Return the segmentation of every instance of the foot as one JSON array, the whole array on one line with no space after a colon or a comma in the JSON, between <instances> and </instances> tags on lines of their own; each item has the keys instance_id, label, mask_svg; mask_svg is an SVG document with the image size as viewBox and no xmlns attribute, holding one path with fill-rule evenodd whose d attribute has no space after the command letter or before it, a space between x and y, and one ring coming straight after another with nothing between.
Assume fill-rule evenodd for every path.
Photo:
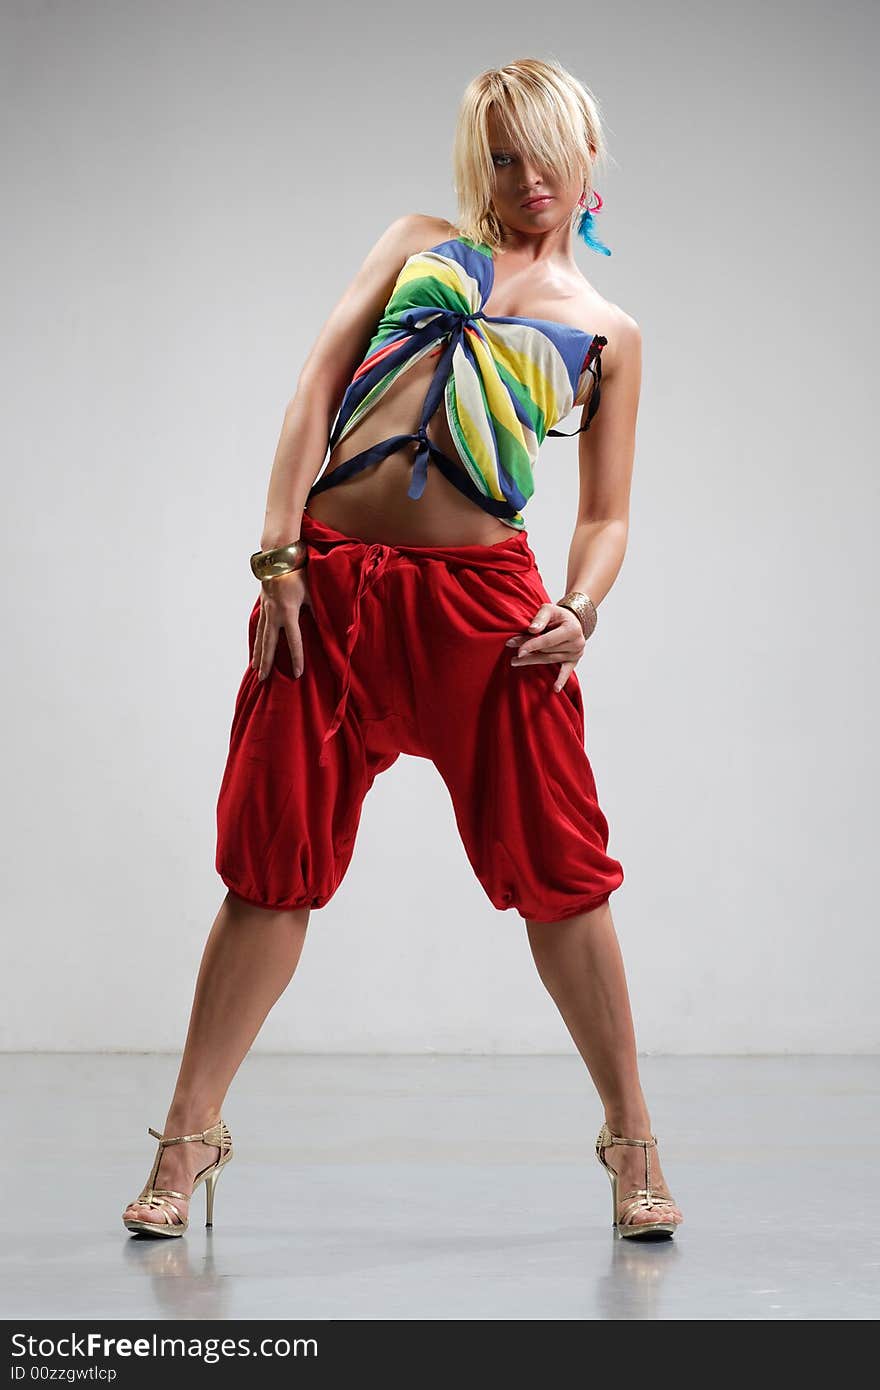
<instances>
[{"instance_id":1,"label":"foot","mask_svg":"<svg viewBox=\"0 0 880 1390\"><path fill-rule=\"evenodd\" d=\"M153 1188L167 1189L191 1195L193 1182L197 1174L216 1161L220 1154L219 1146L193 1141L163 1147L157 1173L153 1181ZM136 1200L123 1211L123 1219L131 1219L163 1225L184 1225L187 1221L190 1202L188 1198L167 1198L166 1202L173 1202L180 1219L172 1208L164 1203L158 1207L141 1204ZM202 1132L215 1124L220 1117L218 1112L170 1114L161 1133L169 1137Z\"/></svg>"},{"instance_id":2,"label":"foot","mask_svg":"<svg viewBox=\"0 0 880 1390\"><path fill-rule=\"evenodd\" d=\"M634 1200L625 1200L630 1192L646 1187L645 1149L640 1146L614 1144L603 1149L604 1160L618 1175L618 1223L632 1225L665 1223L679 1225L685 1218L672 1197L664 1178L656 1146L651 1146L648 1151L651 1197L652 1207L634 1206ZM629 1138L651 1139L650 1127L643 1125L625 1128L606 1121L613 1136L623 1134Z\"/></svg>"}]
</instances>

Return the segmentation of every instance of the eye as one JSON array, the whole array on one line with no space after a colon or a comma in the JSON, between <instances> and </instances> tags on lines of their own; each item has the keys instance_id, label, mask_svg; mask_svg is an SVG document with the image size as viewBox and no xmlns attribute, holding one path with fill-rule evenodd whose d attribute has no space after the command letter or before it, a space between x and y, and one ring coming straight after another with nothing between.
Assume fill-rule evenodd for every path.
<instances>
[{"instance_id":1,"label":"eye","mask_svg":"<svg viewBox=\"0 0 880 1390\"><path fill-rule=\"evenodd\" d=\"M496 166L498 166L500 161L505 161L512 162L512 157L508 154L493 154L492 158ZM499 167L507 167L503 162Z\"/></svg>"}]
</instances>

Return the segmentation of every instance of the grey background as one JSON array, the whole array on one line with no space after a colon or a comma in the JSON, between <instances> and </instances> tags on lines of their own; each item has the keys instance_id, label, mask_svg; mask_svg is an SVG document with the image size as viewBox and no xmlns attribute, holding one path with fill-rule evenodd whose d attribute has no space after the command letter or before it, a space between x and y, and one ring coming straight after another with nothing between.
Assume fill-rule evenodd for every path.
<instances>
[{"instance_id":1,"label":"grey background","mask_svg":"<svg viewBox=\"0 0 880 1390\"><path fill-rule=\"evenodd\" d=\"M876 1051L876 812L876 349L876 8L865 4L524 5L346 6L115 3L3 4L4 606L3 884L7 991L0 1029L3 1049L178 1049L202 946L224 890L213 869L215 803L256 590L246 559L259 542L267 480L285 403L328 311L383 226L408 210L456 217L449 158L455 112L465 83L482 68L528 55L559 58L599 95L614 163L596 182L607 204L596 225L614 255L577 254L593 284L640 321L646 352L628 555L578 672L587 706L587 746L626 882L610 900L628 969L640 1048L647 1052ZM314 914L298 975L262 1031L255 1050L570 1052L572 1044L532 965L521 919L491 908L463 855L445 787L431 764L404 757L369 793L352 868L330 906ZM551 593L562 585L576 501L576 440L546 441L527 527Z\"/></svg>"}]
</instances>

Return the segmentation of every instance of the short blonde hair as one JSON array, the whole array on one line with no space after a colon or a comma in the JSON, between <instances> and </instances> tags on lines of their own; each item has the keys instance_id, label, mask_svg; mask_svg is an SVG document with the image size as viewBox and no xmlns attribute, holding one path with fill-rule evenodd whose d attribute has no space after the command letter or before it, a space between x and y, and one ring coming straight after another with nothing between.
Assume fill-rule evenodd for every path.
<instances>
[{"instance_id":1,"label":"short blonde hair","mask_svg":"<svg viewBox=\"0 0 880 1390\"><path fill-rule=\"evenodd\" d=\"M592 188L595 167L606 163L607 153L598 101L584 85L556 61L526 58L481 73L470 81L460 104L452 151L453 179L458 202L458 226L463 235L497 249L501 244L501 224L492 208L495 172L488 132L489 114L494 111L505 136L542 167L571 182L581 176L588 191Z\"/></svg>"}]
</instances>

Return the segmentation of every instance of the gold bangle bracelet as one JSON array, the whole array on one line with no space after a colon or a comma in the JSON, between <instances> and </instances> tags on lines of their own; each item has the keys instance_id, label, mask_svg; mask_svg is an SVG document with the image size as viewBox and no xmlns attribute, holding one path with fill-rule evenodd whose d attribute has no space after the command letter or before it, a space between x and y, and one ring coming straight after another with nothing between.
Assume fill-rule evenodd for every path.
<instances>
[{"instance_id":1,"label":"gold bangle bracelet","mask_svg":"<svg viewBox=\"0 0 880 1390\"><path fill-rule=\"evenodd\" d=\"M570 591L559 601L557 606L564 606L574 612L581 624L585 639L589 637L595 629L598 617L596 608L589 596L579 591Z\"/></svg>"},{"instance_id":2,"label":"gold bangle bracelet","mask_svg":"<svg viewBox=\"0 0 880 1390\"><path fill-rule=\"evenodd\" d=\"M306 566L308 562L308 547L306 542L301 539L297 539L289 544L268 550L255 552L250 558L250 566L255 577L261 581L276 578Z\"/></svg>"}]
</instances>

